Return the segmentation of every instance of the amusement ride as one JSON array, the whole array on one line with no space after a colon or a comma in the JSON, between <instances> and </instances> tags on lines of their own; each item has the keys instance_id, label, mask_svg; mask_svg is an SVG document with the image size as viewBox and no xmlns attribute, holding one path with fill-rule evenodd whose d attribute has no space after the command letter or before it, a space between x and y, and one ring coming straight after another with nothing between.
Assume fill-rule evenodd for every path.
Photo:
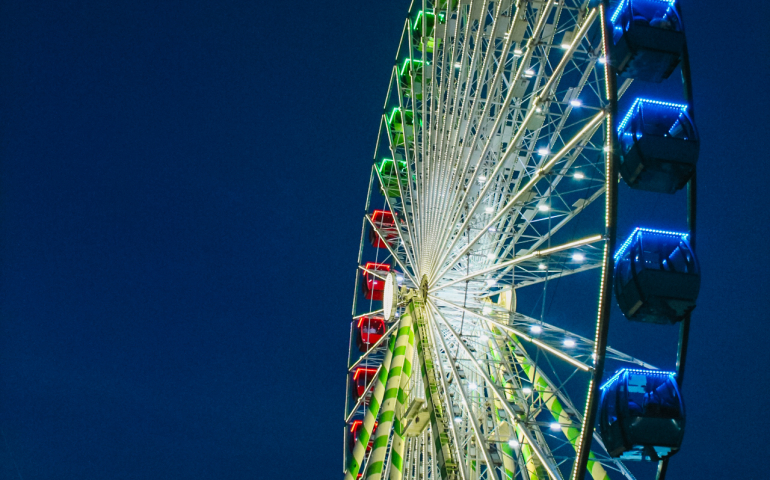
<instances>
[{"instance_id":1,"label":"amusement ride","mask_svg":"<svg viewBox=\"0 0 770 480\"><path fill-rule=\"evenodd\" d=\"M343 470L345 479L557 480L665 478L669 462L681 447L685 429L683 386L690 322L700 286L700 269L695 255L696 171L699 143L694 117L688 53L681 8L677 0L413 0L402 32L380 122L365 207L355 279L344 419ZM662 203L686 195L686 206L671 202L686 219L687 230L674 232L653 224L618 233L618 189L623 181L633 194L659 195ZM613 318L613 329L637 321L665 336L678 331L677 347L666 366L656 365L608 346L610 312L615 303L625 318ZM628 90L673 81L681 74L683 89L679 98L622 98Z\"/></svg>"}]
</instances>

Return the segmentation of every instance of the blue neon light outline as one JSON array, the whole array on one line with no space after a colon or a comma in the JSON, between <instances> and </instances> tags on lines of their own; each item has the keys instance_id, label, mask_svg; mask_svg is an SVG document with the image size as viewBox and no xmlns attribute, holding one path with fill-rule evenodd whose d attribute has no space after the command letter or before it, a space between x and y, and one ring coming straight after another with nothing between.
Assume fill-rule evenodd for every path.
<instances>
[{"instance_id":1,"label":"blue neon light outline","mask_svg":"<svg viewBox=\"0 0 770 480\"><path fill-rule=\"evenodd\" d=\"M623 0L621 2L613 13L610 20L611 23L614 24L619 14L623 9L624 4L630 3L630 0ZM676 0L651 0L654 1L658 1L662 3L667 3L672 6L676 3Z\"/></svg>"},{"instance_id":2,"label":"blue neon light outline","mask_svg":"<svg viewBox=\"0 0 770 480\"><path fill-rule=\"evenodd\" d=\"M660 230L641 227L636 227L615 254L613 258L616 261L624 254L631 244L638 232L646 232L677 237L687 241L690 233L677 232Z\"/></svg>"},{"instance_id":3,"label":"blue neon light outline","mask_svg":"<svg viewBox=\"0 0 770 480\"><path fill-rule=\"evenodd\" d=\"M622 369L618 371L607 381L599 389L603 390L611 384L624 372L634 373L638 373L646 375L650 374L658 376L675 376L678 374L676 372L672 372L659 370L635 369L622 368Z\"/></svg>"},{"instance_id":4,"label":"blue neon light outline","mask_svg":"<svg viewBox=\"0 0 770 480\"><path fill-rule=\"evenodd\" d=\"M638 104L643 102L651 104L658 105L680 109L681 113L686 113L689 105L683 104L678 104L674 103L642 98L637 98L632 105L621 122L616 133L620 134L623 130L632 117L635 110Z\"/></svg>"}]
</instances>

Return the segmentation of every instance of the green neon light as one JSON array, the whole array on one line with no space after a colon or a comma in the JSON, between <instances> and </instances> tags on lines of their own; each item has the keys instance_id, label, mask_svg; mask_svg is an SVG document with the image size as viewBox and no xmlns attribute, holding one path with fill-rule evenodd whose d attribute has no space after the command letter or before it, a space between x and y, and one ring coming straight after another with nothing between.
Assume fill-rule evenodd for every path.
<instances>
[{"instance_id":1,"label":"green neon light","mask_svg":"<svg viewBox=\"0 0 770 480\"><path fill-rule=\"evenodd\" d=\"M398 113L399 117L399 120L403 121L406 120L406 125L413 125L413 113L407 110L405 115L405 119L401 117L401 112L400 107L394 107L390 114L388 118L388 124L392 126L395 115Z\"/></svg>"},{"instance_id":2,"label":"green neon light","mask_svg":"<svg viewBox=\"0 0 770 480\"><path fill-rule=\"evenodd\" d=\"M377 166L378 170L381 175L386 174L383 170L387 165L391 169L393 169L394 160L390 159L383 159ZM407 167L407 162L401 159L398 163L399 169L405 171Z\"/></svg>"},{"instance_id":3,"label":"green neon light","mask_svg":"<svg viewBox=\"0 0 770 480\"><path fill-rule=\"evenodd\" d=\"M401 68L400 75L402 76L405 74L407 66L410 62L411 61L409 58L405 59L403 64ZM422 64L418 67L422 67L423 61L421 60L413 60L414 63L418 63Z\"/></svg>"}]
</instances>

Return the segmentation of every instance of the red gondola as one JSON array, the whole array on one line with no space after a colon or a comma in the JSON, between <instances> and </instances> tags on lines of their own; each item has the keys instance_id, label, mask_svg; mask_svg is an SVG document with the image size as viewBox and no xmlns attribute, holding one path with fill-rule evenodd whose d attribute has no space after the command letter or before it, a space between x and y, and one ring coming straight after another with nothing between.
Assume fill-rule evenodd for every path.
<instances>
[{"instance_id":1,"label":"red gondola","mask_svg":"<svg viewBox=\"0 0 770 480\"><path fill-rule=\"evenodd\" d=\"M365 317L360 317L356 326L355 338L357 346L361 352L366 352L378 341L379 341L386 332L384 320L379 318Z\"/></svg>"},{"instance_id":2,"label":"red gondola","mask_svg":"<svg viewBox=\"0 0 770 480\"><path fill-rule=\"evenodd\" d=\"M369 300L376 300L380 301L383 299L384 287L385 281L367 272L363 272L363 286L365 298ZM372 262L367 262L364 267L365 269L376 273L384 278L390 270L390 265L386 264L380 264Z\"/></svg>"},{"instance_id":3,"label":"red gondola","mask_svg":"<svg viewBox=\"0 0 770 480\"><path fill-rule=\"evenodd\" d=\"M378 369L374 368L358 367L355 371L353 377L353 395L356 401L363 395L366 393L366 387L372 380Z\"/></svg>"},{"instance_id":4,"label":"red gondola","mask_svg":"<svg viewBox=\"0 0 770 480\"><path fill-rule=\"evenodd\" d=\"M363 420L356 420L351 423L350 431L349 444L349 449L352 451L358 439L363 424ZM371 437L367 447L367 450L371 449L373 445L373 440ZM373 431L376 431L377 426L379 422L375 422Z\"/></svg>"},{"instance_id":5,"label":"red gondola","mask_svg":"<svg viewBox=\"0 0 770 480\"><path fill-rule=\"evenodd\" d=\"M372 222L382 234L385 238L385 240L392 248L398 243L398 233L394 218L390 211L382 210L375 210L371 216ZM371 244L376 248L387 248L386 244L380 236L376 233L375 229L370 226L369 233L369 239Z\"/></svg>"}]
</instances>

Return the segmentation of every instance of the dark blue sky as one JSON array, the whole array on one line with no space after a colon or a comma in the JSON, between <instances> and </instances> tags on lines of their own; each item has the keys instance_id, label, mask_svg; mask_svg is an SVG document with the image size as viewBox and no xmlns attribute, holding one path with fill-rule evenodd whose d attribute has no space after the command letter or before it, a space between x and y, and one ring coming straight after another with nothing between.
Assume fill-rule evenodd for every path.
<instances>
[{"instance_id":1,"label":"dark blue sky","mask_svg":"<svg viewBox=\"0 0 770 480\"><path fill-rule=\"evenodd\" d=\"M226 1L40 2L3 2L0 8L0 329L0 479L156 479L337 478L342 468L342 423L350 305L363 206L382 104L408 2L244 2ZM703 140L699 168L699 254L703 270L702 298L694 315L686 384L688 429L683 450L671 462L669 478L762 478L766 472L768 388L768 200L768 46L767 14L758 1L734 3L682 0L691 52L698 126Z\"/></svg>"}]
</instances>

